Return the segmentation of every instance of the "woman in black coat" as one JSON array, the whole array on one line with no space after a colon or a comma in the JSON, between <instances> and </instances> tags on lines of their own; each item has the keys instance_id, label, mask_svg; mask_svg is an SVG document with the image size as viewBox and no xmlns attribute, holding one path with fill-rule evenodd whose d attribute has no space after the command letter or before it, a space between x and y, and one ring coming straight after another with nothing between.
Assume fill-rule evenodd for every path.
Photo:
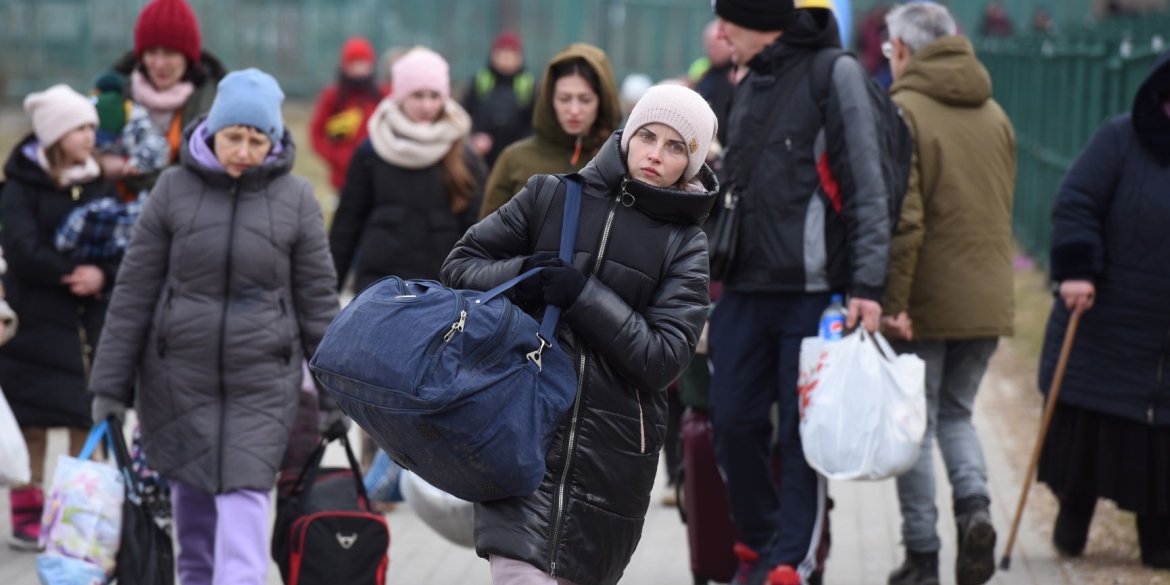
<instances>
[{"instance_id":1,"label":"woman in black coat","mask_svg":"<svg viewBox=\"0 0 1170 585\"><path fill-rule=\"evenodd\" d=\"M447 64L440 55L425 49L415 49L394 64L394 94L382 102L369 121L369 140L354 153L330 235L330 245L339 279L338 288L343 286L352 263L356 261L355 290L359 291L378 279L392 275L407 279L437 280L443 261L458 240L477 219L486 172L482 161L467 142L471 127L470 117L451 96Z\"/></svg>"},{"instance_id":2,"label":"woman in black coat","mask_svg":"<svg viewBox=\"0 0 1170 585\"><path fill-rule=\"evenodd\" d=\"M48 429L56 426L70 428L70 453L79 454L90 426L90 399L85 390L90 359L103 323L119 262L85 263L59 251L54 243L57 229L73 210L101 198L118 196L112 184L104 180L93 152L98 114L90 101L66 86L59 85L27 98L24 105L36 131L13 150L3 170L7 180L0 197L3 221L2 239L10 270L3 278L7 299L21 321L21 333L0 350L0 384L22 430L29 449L33 485L14 488L10 496L13 520L12 547L37 551L43 495L40 487L44 474Z\"/></svg>"},{"instance_id":3,"label":"woman in black coat","mask_svg":"<svg viewBox=\"0 0 1170 585\"><path fill-rule=\"evenodd\" d=\"M1060 552L1075 556L1083 553L1097 498L1113 499L1120 507L1136 513L1143 563L1156 568L1170 568L1170 306L1170 191L1170 53L1163 55L1136 97L1132 112L1107 121L1077 159L1061 186L1053 216L1052 278L1061 284L1049 323L1041 366L1041 388L1048 389L1071 314L1083 314L1040 467L1040 479L1048 484L1062 501L1053 539Z\"/></svg>"},{"instance_id":4,"label":"woman in black coat","mask_svg":"<svg viewBox=\"0 0 1170 585\"><path fill-rule=\"evenodd\" d=\"M635 109L625 135L618 131L582 171L569 177L583 182L579 232L572 264L557 259L566 188L556 177L536 176L510 202L468 232L443 266L443 283L454 288L488 290L535 266L546 270L513 290L513 299L535 317L549 304L564 309L557 341L578 367L576 403L559 430L547 455L547 473L533 495L478 504L475 513L477 553L491 559L494 585L527 583L611 585L619 581L638 543L658 466L658 455L666 439L664 389L679 376L691 360L706 317L709 300L706 238L699 227L715 201L718 183L703 161L718 124L708 105L696 93L681 87L662 87L647 94Z\"/></svg>"}]
</instances>

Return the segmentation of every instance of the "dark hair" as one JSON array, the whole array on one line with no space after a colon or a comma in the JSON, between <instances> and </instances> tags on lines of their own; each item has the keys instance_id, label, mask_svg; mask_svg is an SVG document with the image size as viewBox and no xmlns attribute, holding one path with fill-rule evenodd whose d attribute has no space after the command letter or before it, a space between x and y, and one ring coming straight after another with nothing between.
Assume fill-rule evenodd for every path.
<instances>
[{"instance_id":1,"label":"dark hair","mask_svg":"<svg viewBox=\"0 0 1170 585\"><path fill-rule=\"evenodd\" d=\"M605 97L601 89L601 79L595 69L583 57L575 57L552 66L550 70L550 86L551 91L549 96L550 106L555 99L555 85L560 79L577 75L585 79L598 98L599 105L597 118L592 129L593 133L600 136L607 136L614 130L606 127L608 122L603 119L603 104Z\"/></svg>"},{"instance_id":2,"label":"dark hair","mask_svg":"<svg viewBox=\"0 0 1170 585\"><path fill-rule=\"evenodd\" d=\"M62 188L61 179L67 167L67 161L65 152L62 144L63 138L45 149L45 157L50 167L45 172L50 178L55 188ZM99 178L105 178L104 170L99 163Z\"/></svg>"}]
</instances>

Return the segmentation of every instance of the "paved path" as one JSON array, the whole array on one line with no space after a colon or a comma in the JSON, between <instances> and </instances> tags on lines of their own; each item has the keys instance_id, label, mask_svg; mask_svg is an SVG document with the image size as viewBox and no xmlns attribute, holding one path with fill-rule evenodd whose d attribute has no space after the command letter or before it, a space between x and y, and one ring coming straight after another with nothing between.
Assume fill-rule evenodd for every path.
<instances>
[{"instance_id":1,"label":"paved path","mask_svg":"<svg viewBox=\"0 0 1170 585\"><path fill-rule=\"evenodd\" d=\"M833 546L825 581L831 585L883 585L887 574L901 561L898 506L893 481L874 483L835 483L830 489L837 506L832 515ZM487 563L470 551L445 542L428 528L405 506L389 515L392 537L389 583L417 585L490 585ZM1005 396L1022 390L993 374L985 382L977 408L977 419L992 477L993 513L999 531L1001 552L1019 489L1022 472L1010 464L1016 446L1009 443L1006 417L1000 416ZM623 582L638 585L686 585L691 584L685 530L676 511L659 505L664 487L660 482L641 543ZM1047 541L1045 530L1025 522L1012 571L998 574L993 583L1004 585L1056 585L1072 583ZM940 531L944 541L943 562L943 585L953 585L954 577L945 571L954 561L954 524L949 512L950 493L940 460L935 463L939 471ZM0 548L0 582L4 585L37 585L33 556ZM9 534L9 518L6 505L0 513L0 534ZM54 453L62 452L61 437L54 434L51 448ZM343 457L337 451L328 455L333 464L340 464ZM274 569L268 583L277 585L281 582Z\"/></svg>"}]
</instances>

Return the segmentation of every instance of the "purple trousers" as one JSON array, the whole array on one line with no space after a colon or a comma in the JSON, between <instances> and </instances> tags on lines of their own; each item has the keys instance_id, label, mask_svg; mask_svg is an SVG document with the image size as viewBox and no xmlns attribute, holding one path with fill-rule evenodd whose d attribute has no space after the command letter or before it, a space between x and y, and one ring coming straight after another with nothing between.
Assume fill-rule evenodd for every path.
<instances>
[{"instance_id":1,"label":"purple trousers","mask_svg":"<svg viewBox=\"0 0 1170 585\"><path fill-rule=\"evenodd\" d=\"M270 493L266 492L245 490L215 495L171 480L173 506L178 545L177 568L181 585L265 585L269 566Z\"/></svg>"}]
</instances>

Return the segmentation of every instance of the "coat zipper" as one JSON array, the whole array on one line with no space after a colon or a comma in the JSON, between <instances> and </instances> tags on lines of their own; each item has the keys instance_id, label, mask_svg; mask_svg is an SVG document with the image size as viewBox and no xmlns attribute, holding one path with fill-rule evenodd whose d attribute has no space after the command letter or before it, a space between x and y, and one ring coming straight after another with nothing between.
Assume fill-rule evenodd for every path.
<instances>
[{"instance_id":1,"label":"coat zipper","mask_svg":"<svg viewBox=\"0 0 1170 585\"><path fill-rule=\"evenodd\" d=\"M582 347L578 367L578 383L570 426L570 430L566 448L565 463L556 491L554 531L550 543L548 557L551 575L556 578L556 551L563 526L565 502L565 493L573 455L579 421L580 406L582 401L587 363L586 353ZM614 200L608 214L596 262L591 274L598 275L604 259L612 226L621 198L620 194Z\"/></svg>"},{"instance_id":2,"label":"coat zipper","mask_svg":"<svg viewBox=\"0 0 1170 585\"><path fill-rule=\"evenodd\" d=\"M84 325L85 311L84 307L78 306L78 325L79 339L81 347L81 357L83 369L83 378L87 389L89 388L92 348L89 346L87 333Z\"/></svg>"},{"instance_id":3,"label":"coat zipper","mask_svg":"<svg viewBox=\"0 0 1170 585\"><path fill-rule=\"evenodd\" d=\"M221 404L218 451L218 463L217 492L223 489L223 476L225 441L225 433L227 402L225 371L226 337L226 327L230 305L231 279L233 264L233 252L239 200L238 194L239 190L238 182L234 182L231 191L232 202L225 267L225 287L221 313L218 365L218 370Z\"/></svg>"},{"instance_id":4,"label":"coat zipper","mask_svg":"<svg viewBox=\"0 0 1170 585\"><path fill-rule=\"evenodd\" d=\"M1170 352L1170 331L1168 329L1164 342L1161 354L1159 358L1158 368L1156 378L1156 384L1152 394L1147 413L1147 417L1148 423L1152 425L1155 419L1156 407L1162 392L1162 387L1164 380L1167 353Z\"/></svg>"},{"instance_id":5,"label":"coat zipper","mask_svg":"<svg viewBox=\"0 0 1170 585\"><path fill-rule=\"evenodd\" d=\"M640 390L635 387L635 392L639 410L639 421L640 451L641 455L646 453L646 437L644 419L644 412L640 395Z\"/></svg>"}]
</instances>

